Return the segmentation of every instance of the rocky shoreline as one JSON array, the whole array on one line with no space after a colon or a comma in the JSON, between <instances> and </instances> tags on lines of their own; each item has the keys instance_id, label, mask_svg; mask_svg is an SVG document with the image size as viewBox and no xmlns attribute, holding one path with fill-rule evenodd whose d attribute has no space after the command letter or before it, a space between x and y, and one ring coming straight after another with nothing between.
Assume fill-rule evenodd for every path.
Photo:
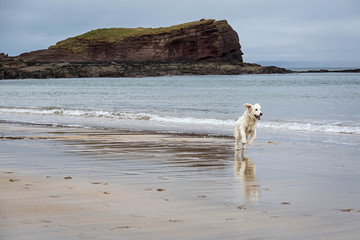
<instances>
[{"instance_id":1,"label":"rocky shoreline","mask_svg":"<svg viewBox=\"0 0 360 240\"><path fill-rule=\"evenodd\" d=\"M52 78L83 78L106 77L141 77L179 75L227 75L250 74L291 73L293 72L286 69L273 66L261 66L256 64L244 63L189 62L110 62L72 63L68 62L52 63L25 62L17 58L3 57L0 60L0 79L20 79L35 78L39 79Z\"/></svg>"},{"instance_id":2,"label":"rocky shoreline","mask_svg":"<svg viewBox=\"0 0 360 240\"><path fill-rule=\"evenodd\" d=\"M329 72L352 73L359 73L360 69L330 70L325 69L304 71L294 71L274 66L263 66L256 64L249 63L197 62L92 62L74 63L66 62L52 63L26 62L16 57L8 57L0 53L0 80L9 79L35 79L58 78L84 78L107 77L147 77L185 75L229 75L252 74L278 74L301 73L325 73Z\"/></svg>"},{"instance_id":3,"label":"rocky shoreline","mask_svg":"<svg viewBox=\"0 0 360 240\"><path fill-rule=\"evenodd\" d=\"M360 68L358 69L351 69L335 70L331 70L323 69L315 70L299 71L294 71L297 73L326 73L330 72L345 73L360 73Z\"/></svg>"}]
</instances>

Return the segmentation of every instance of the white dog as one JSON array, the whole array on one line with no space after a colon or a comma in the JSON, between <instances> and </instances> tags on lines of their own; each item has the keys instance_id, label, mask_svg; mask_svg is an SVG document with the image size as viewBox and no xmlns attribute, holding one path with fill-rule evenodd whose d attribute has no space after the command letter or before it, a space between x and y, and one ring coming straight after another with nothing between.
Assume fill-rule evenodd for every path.
<instances>
[{"instance_id":1,"label":"white dog","mask_svg":"<svg viewBox=\"0 0 360 240\"><path fill-rule=\"evenodd\" d=\"M235 139L235 150L239 150L239 142L241 138L242 144L242 148L244 149L247 141L248 135L251 134L251 138L248 143L248 145L251 145L254 141L256 137L256 124L258 120L260 120L261 116L263 115L261 111L261 107L258 103L254 105L252 105L247 103L243 105L247 108L247 109L241 117L237 120L235 129L234 133Z\"/></svg>"}]
</instances>

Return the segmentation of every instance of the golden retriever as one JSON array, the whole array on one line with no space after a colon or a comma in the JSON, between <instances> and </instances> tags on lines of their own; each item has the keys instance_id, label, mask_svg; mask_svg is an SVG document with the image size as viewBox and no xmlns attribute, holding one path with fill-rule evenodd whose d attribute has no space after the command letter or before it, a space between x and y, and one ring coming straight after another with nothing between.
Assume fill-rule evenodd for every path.
<instances>
[{"instance_id":1,"label":"golden retriever","mask_svg":"<svg viewBox=\"0 0 360 240\"><path fill-rule=\"evenodd\" d=\"M256 125L258 120L260 120L260 119L263 114L261 111L261 107L259 103L252 105L247 103L243 106L247 108L247 109L241 117L237 120L235 129L234 133L235 139L235 150L238 151L239 149L239 142L241 138L242 145L242 149L244 149L247 141L248 135L251 134L251 138L248 142L248 145L251 145L254 141L256 137Z\"/></svg>"}]
</instances>

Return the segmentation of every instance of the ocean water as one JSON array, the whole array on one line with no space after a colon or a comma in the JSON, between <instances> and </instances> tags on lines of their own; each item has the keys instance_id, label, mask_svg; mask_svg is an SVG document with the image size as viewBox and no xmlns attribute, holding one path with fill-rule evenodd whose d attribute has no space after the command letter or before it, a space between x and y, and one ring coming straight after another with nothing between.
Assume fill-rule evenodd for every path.
<instances>
[{"instance_id":1,"label":"ocean water","mask_svg":"<svg viewBox=\"0 0 360 240\"><path fill-rule=\"evenodd\" d=\"M84 128L96 128L138 130L232 136L236 119L245 111L243 103L260 103L264 114L258 125L258 131L323 134L335 134L346 140L351 134L351 144L359 144L360 132L360 73L303 73L301 74L246 75L226 76L177 76L134 78L101 78L4 80L0 81L0 122L60 126L68 126Z\"/></svg>"}]
</instances>

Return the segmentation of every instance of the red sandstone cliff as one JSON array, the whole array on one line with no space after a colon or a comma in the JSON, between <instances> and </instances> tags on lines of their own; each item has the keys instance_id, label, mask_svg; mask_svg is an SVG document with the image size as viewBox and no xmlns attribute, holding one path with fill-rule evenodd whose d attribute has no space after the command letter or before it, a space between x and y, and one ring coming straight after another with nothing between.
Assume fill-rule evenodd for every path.
<instances>
[{"instance_id":1,"label":"red sandstone cliff","mask_svg":"<svg viewBox=\"0 0 360 240\"><path fill-rule=\"evenodd\" d=\"M140 29L128 29L134 32L133 34L125 34L121 35L123 29L105 29L92 31L79 36L61 41L45 50L40 50L22 54L18 57L25 62L129 62L161 62L165 61L182 62L204 61L209 62L242 62L242 53L237 33L231 27L226 20L217 21L213 20L199 20L201 21L178 25L166 28L150 29L138 28Z\"/></svg>"}]
</instances>

